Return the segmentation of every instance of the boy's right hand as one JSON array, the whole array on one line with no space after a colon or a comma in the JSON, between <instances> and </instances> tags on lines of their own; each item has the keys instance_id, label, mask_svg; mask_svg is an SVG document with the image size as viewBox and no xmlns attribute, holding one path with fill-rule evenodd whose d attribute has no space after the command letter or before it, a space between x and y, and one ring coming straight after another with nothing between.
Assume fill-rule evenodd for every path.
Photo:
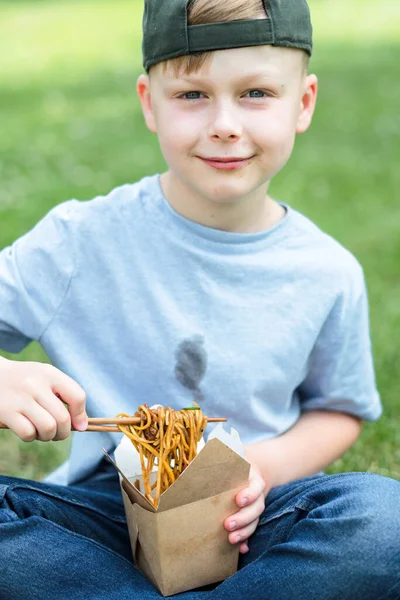
<instances>
[{"instance_id":1,"label":"boy's right hand","mask_svg":"<svg viewBox=\"0 0 400 600\"><path fill-rule=\"evenodd\" d=\"M57 441L67 439L71 432L71 421L73 427L82 431L87 427L87 416L85 410L86 396L84 391L75 381L52 365L34 362L20 362L10 360L0 357L0 421L9 427L21 439L26 442L30 442L34 440L47 441Z\"/></svg>"}]
</instances>

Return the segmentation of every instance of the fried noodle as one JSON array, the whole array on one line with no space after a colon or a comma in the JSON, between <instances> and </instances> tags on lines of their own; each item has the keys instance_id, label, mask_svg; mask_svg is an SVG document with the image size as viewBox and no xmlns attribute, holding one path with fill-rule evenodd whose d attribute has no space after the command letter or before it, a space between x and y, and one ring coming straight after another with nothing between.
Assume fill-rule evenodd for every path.
<instances>
[{"instance_id":1,"label":"fried noodle","mask_svg":"<svg viewBox=\"0 0 400 600\"><path fill-rule=\"evenodd\" d=\"M129 437L139 454L143 478L144 494L154 507L157 508L161 494L177 479L197 454L197 445L202 437L207 421L200 408L193 410L189 409L176 411L169 407L160 407L152 410L146 403L140 406L134 416L140 418L140 423L129 425L116 424L120 431ZM157 481L151 485L150 477L154 467L157 467ZM115 418L130 417L125 413L118 413Z\"/></svg>"}]
</instances>

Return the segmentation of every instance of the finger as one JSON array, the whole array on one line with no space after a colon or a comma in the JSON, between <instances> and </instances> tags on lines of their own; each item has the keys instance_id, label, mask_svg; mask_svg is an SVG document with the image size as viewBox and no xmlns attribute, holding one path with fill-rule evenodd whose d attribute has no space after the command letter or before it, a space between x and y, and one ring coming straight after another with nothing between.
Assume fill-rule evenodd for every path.
<instances>
[{"instance_id":1,"label":"finger","mask_svg":"<svg viewBox=\"0 0 400 600\"><path fill-rule=\"evenodd\" d=\"M24 442L31 442L37 439L37 431L35 427L30 420L23 415L19 413L12 413L9 418L3 420L6 425Z\"/></svg>"},{"instance_id":2,"label":"finger","mask_svg":"<svg viewBox=\"0 0 400 600\"><path fill-rule=\"evenodd\" d=\"M258 518L247 526L234 532L229 534L228 539L231 544L236 544L241 542L245 542L255 531L258 525L259 520Z\"/></svg>"},{"instance_id":3,"label":"finger","mask_svg":"<svg viewBox=\"0 0 400 600\"><path fill-rule=\"evenodd\" d=\"M53 367L52 376L52 390L55 395L59 396L62 401L68 405L68 409L71 417L72 426L76 429L81 430L85 430L88 423L88 419L85 408L86 404L86 394L80 385L67 375L58 370Z\"/></svg>"},{"instance_id":4,"label":"finger","mask_svg":"<svg viewBox=\"0 0 400 600\"><path fill-rule=\"evenodd\" d=\"M67 435L65 434L61 434L57 433L55 437L54 437L52 441L56 442L57 441L64 441L62 440L68 439L72 432L72 431L70 428L69 431Z\"/></svg>"},{"instance_id":5,"label":"finger","mask_svg":"<svg viewBox=\"0 0 400 600\"><path fill-rule=\"evenodd\" d=\"M249 482L249 486L240 491L236 496L236 502L239 507L244 507L249 505L256 501L257 498L265 492L266 485L263 479L258 474L254 478L250 478Z\"/></svg>"},{"instance_id":6,"label":"finger","mask_svg":"<svg viewBox=\"0 0 400 600\"><path fill-rule=\"evenodd\" d=\"M245 554L249 552L249 547L247 542L242 542L239 547L239 551L241 554Z\"/></svg>"},{"instance_id":7,"label":"finger","mask_svg":"<svg viewBox=\"0 0 400 600\"><path fill-rule=\"evenodd\" d=\"M225 520L224 525L228 531L236 531L246 526L255 520L260 517L265 508L265 504L263 496L259 496L255 502L249 506L241 509L236 513Z\"/></svg>"},{"instance_id":8,"label":"finger","mask_svg":"<svg viewBox=\"0 0 400 600\"><path fill-rule=\"evenodd\" d=\"M47 393L39 393L35 395L36 402L42 407L53 417L56 422L57 428L56 435L52 438L54 441L58 441L66 439L71 435L71 418L67 408L51 391Z\"/></svg>"},{"instance_id":9,"label":"finger","mask_svg":"<svg viewBox=\"0 0 400 600\"><path fill-rule=\"evenodd\" d=\"M53 440L53 439L57 433L57 423L50 413L36 402L31 402L20 411L22 415L31 421L37 432L36 439L44 442Z\"/></svg>"}]
</instances>

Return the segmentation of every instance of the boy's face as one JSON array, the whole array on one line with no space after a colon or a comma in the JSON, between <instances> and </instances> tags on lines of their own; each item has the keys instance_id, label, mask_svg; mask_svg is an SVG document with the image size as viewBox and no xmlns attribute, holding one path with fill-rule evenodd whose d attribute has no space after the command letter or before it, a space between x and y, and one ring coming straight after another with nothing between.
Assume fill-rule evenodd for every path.
<instances>
[{"instance_id":1,"label":"boy's face","mask_svg":"<svg viewBox=\"0 0 400 600\"><path fill-rule=\"evenodd\" d=\"M310 124L315 105L317 89L317 78L304 73L302 52L294 49L257 46L213 52L210 62L197 73L176 77L171 68L164 72L160 64L153 68L149 78L143 75L138 80L138 91L147 125L150 130L157 133L162 151L171 173L190 192L214 202L229 203L239 201L260 189L286 164L292 152L296 133L304 132Z\"/></svg>"}]
</instances>

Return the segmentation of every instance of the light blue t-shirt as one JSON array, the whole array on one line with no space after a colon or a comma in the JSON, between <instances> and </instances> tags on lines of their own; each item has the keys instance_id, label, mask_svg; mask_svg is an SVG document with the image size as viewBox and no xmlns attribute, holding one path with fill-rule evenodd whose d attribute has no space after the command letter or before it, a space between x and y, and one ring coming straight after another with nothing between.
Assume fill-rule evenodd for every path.
<instances>
[{"instance_id":1,"label":"light blue t-shirt","mask_svg":"<svg viewBox=\"0 0 400 600\"><path fill-rule=\"evenodd\" d=\"M202 226L177 214L163 197L158 175L113 190L109 195L88 201L69 201L56 206L33 229L0 253L0 349L19 353L31 340L38 340L55 366L76 380L86 392L88 416L115 416L118 412L134 413L140 403L158 403L180 409L198 402L207 416L228 417L228 425L237 429L245 445L282 434L295 424L303 410L324 409L344 412L374 421L381 415L381 402L376 388L370 341L367 297L362 269L354 256L305 217L285 204L286 216L270 230L253 234L230 233ZM46 480L62 484L75 482L93 472L103 457L102 446L112 453L123 434L74 432L70 459Z\"/></svg>"}]
</instances>

